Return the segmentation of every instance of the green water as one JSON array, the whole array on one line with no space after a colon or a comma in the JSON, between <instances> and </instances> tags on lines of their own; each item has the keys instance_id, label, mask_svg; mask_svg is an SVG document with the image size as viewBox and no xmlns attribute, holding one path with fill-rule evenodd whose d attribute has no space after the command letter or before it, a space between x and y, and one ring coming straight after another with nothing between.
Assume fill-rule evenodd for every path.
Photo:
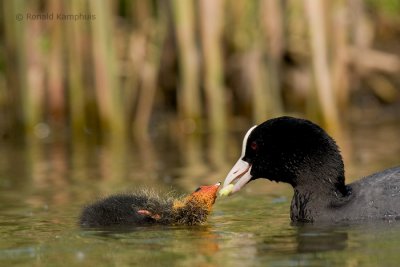
<instances>
[{"instance_id":1,"label":"green water","mask_svg":"<svg viewBox=\"0 0 400 267\"><path fill-rule=\"evenodd\" d=\"M237 135L230 137L224 163L214 160L219 151L214 151L206 137L197 140L180 138L178 143L172 138L153 137L152 141L128 144L88 145L71 146L63 142L37 141L24 145L11 145L3 142L1 146L0 173L0 266L398 266L400 261L400 223L392 222L340 225L292 225L289 219L289 209L292 192L288 186L263 180L253 182L235 196L218 200L206 225L191 227L156 227L110 230L81 230L77 224L77 218L83 205L104 195L144 187L165 191L173 190L179 193L188 193L201 184L210 184L222 180L240 153L240 139ZM352 157L346 160L346 170L349 178L357 177L400 163L399 126L391 124L370 128L362 128L351 131L349 141Z\"/></svg>"}]
</instances>

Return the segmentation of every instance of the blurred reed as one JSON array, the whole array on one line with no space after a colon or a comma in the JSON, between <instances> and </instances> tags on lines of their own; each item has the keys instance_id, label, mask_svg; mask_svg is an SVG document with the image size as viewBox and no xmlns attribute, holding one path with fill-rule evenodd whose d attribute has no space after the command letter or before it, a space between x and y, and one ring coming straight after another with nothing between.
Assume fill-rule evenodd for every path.
<instances>
[{"instance_id":1,"label":"blurred reed","mask_svg":"<svg viewBox=\"0 0 400 267\"><path fill-rule=\"evenodd\" d=\"M178 51L179 63L181 73L179 77L178 94L177 98L179 112L183 119L187 119L190 118L198 121L201 116L201 99L199 78L200 72L199 65L200 61L199 56L199 51L196 39L196 34L195 27L196 23L194 10L195 10L194 1L178 0L173 0L172 3L173 11L172 9L176 31L176 38Z\"/></svg>"},{"instance_id":2,"label":"blurred reed","mask_svg":"<svg viewBox=\"0 0 400 267\"><path fill-rule=\"evenodd\" d=\"M260 122L277 115L293 113L318 120L333 133L339 130L347 111L356 103L351 96L361 90L370 92L381 103L399 103L399 79L400 65L398 39L395 34L400 29L399 6L394 12L395 16L388 14L387 7L391 1L334 0L326 1L298 0L276 1L272 0L238 1L211 0L197 1L175 0L143 1L139 0L129 1L62 0L56 1L32 0L1 1L1 45L3 51L0 55L0 126L2 137L22 132L44 138L51 135L71 136L75 139L101 137L107 140L122 140L131 135L146 136L151 126L161 124L183 133L207 132L222 133L243 121L247 124ZM52 19L27 18L28 14L54 14ZM84 15L78 19L59 19L58 14ZM216 138L216 143L223 147L224 138ZM384 33L379 32L383 24L386 28ZM24 16L22 20L17 18L18 13Z\"/></svg>"}]
</instances>

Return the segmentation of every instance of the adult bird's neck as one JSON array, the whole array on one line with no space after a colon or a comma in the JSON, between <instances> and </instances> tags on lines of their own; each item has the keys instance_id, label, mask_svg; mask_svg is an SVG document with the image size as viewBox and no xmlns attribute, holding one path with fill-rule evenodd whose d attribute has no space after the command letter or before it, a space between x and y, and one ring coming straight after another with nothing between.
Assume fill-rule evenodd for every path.
<instances>
[{"instance_id":1,"label":"adult bird's neck","mask_svg":"<svg viewBox=\"0 0 400 267\"><path fill-rule=\"evenodd\" d=\"M318 219L323 215L323 211L328 209L333 210L341 207L347 204L352 198L352 189L344 184L344 178L336 179L314 179L308 176L308 179L302 179L302 181L308 181L308 183L294 185L294 194L291 205L291 217L292 221L308 222L312 222Z\"/></svg>"}]
</instances>

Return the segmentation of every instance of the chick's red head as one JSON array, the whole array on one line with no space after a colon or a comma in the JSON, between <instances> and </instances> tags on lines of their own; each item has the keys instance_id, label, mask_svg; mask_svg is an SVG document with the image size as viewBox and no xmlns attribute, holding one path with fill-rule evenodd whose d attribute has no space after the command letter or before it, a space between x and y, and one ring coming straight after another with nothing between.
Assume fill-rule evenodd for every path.
<instances>
[{"instance_id":1,"label":"chick's red head","mask_svg":"<svg viewBox=\"0 0 400 267\"><path fill-rule=\"evenodd\" d=\"M206 209L206 210L211 211L212 207L215 202L217 196L217 192L219 188L221 183L217 183L217 184L206 186L201 186L195 190L195 191L185 198L184 202L193 204L201 206Z\"/></svg>"}]
</instances>

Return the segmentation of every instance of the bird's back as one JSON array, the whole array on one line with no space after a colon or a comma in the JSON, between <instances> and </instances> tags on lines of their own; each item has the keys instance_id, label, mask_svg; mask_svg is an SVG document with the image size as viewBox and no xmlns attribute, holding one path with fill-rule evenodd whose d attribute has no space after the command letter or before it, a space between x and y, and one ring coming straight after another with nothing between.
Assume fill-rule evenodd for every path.
<instances>
[{"instance_id":1,"label":"bird's back","mask_svg":"<svg viewBox=\"0 0 400 267\"><path fill-rule=\"evenodd\" d=\"M136 195L134 194L121 194L119 195L114 195L94 203L84 208L80 218L80 225L88 227L120 225L140 225L154 223L152 218L140 215L137 211L142 208L149 206L149 202L154 202L154 200L143 194Z\"/></svg>"},{"instance_id":2,"label":"bird's back","mask_svg":"<svg viewBox=\"0 0 400 267\"><path fill-rule=\"evenodd\" d=\"M341 210L337 210L343 215L344 219L354 220L377 219L386 219L391 220L400 219L400 166L379 172L363 178L349 185L351 187L353 196L351 201Z\"/></svg>"}]
</instances>

